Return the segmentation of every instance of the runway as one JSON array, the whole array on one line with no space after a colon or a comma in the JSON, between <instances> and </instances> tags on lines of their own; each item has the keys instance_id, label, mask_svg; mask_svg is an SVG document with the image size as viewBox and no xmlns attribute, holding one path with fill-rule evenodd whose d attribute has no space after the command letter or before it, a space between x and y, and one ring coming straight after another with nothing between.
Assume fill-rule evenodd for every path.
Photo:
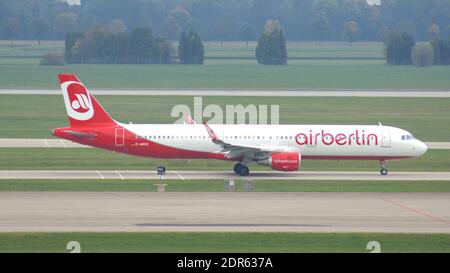
<instances>
[{"instance_id":1,"label":"runway","mask_svg":"<svg viewBox=\"0 0 450 273\"><path fill-rule=\"evenodd\" d=\"M89 146L83 145L72 142L67 140L59 139L36 139L14 138L0 138L0 148L92 148ZM450 149L450 142L427 142L425 143L428 147L428 149Z\"/></svg>"},{"instance_id":2,"label":"runway","mask_svg":"<svg viewBox=\"0 0 450 273\"><path fill-rule=\"evenodd\" d=\"M49 192L32 193L28 192L1 192L0 197L0 232L27 231L47 232L92 231L245 231L257 232L270 231L280 232L284 231L299 232L399 232L422 233L450 233L450 193L410 193L406 194L356 193L116 193L73 192L69 193Z\"/></svg>"},{"instance_id":3,"label":"runway","mask_svg":"<svg viewBox=\"0 0 450 273\"><path fill-rule=\"evenodd\" d=\"M369 172L317 172L302 171L285 173L277 171L252 171L248 177L241 177L236 175L231 171L187 171L167 170L163 179L170 180L190 180L194 179L199 180L277 180L345 180L350 181L354 180L363 181L390 181L394 180L399 181L445 181L450 180L450 172L391 172L386 176L381 176L377 171ZM129 179L139 179L162 180L154 171L116 170L0 170L0 180L23 179L67 179L120 179L124 180Z\"/></svg>"},{"instance_id":4,"label":"runway","mask_svg":"<svg viewBox=\"0 0 450 273\"><path fill-rule=\"evenodd\" d=\"M360 90L352 89L334 90L187 90L155 89L143 90L133 89L129 90L101 89L90 89L90 92L95 95L134 95L157 96L177 95L180 96L242 96L273 97L275 91L277 97L400 97L409 98L413 97L418 98L450 98L450 90ZM43 89L39 90L29 89L0 89L0 94L42 95L61 95L60 89Z\"/></svg>"}]
</instances>

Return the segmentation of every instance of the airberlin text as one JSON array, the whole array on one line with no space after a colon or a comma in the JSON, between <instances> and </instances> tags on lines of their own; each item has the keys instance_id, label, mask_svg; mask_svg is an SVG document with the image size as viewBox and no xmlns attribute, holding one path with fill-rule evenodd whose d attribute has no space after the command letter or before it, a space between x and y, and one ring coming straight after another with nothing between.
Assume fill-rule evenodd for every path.
<instances>
[{"instance_id":1,"label":"airberlin text","mask_svg":"<svg viewBox=\"0 0 450 273\"><path fill-rule=\"evenodd\" d=\"M356 145L363 146L378 145L378 135L373 133L366 133L365 130L356 130L350 134L346 133L340 133L334 134L327 132L324 130L316 131L310 130L305 133L300 133L296 135L295 140L298 145L303 146L303 145L312 146L318 145L320 142L324 145L332 145L334 144L343 146L344 145L350 145L348 146Z\"/></svg>"}]
</instances>

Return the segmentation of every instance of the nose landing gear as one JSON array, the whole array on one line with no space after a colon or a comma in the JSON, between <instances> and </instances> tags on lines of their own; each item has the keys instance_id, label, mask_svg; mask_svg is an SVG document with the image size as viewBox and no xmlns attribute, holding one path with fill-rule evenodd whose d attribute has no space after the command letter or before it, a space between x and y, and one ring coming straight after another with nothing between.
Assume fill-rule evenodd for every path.
<instances>
[{"instance_id":1,"label":"nose landing gear","mask_svg":"<svg viewBox=\"0 0 450 273\"><path fill-rule=\"evenodd\" d=\"M388 171L385 167L385 162L384 160L380 160L381 169L380 172L381 175L386 176L388 173Z\"/></svg>"},{"instance_id":2,"label":"nose landing gear","mask_svg":"<svg viewBox=\"0 0 450 273\"><path fill-rule=\"evenodd\" d=\"M249 168L243 164L241 163L236 163L234 167L234 172L239 175L242 176L248 176L249 172Z\"/></svg>"}]
</instances>

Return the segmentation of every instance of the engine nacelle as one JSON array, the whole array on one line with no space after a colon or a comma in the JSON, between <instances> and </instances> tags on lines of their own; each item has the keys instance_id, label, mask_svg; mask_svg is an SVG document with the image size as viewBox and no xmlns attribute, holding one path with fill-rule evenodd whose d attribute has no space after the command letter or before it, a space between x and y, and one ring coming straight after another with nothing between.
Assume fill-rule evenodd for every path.
<instances>
[{"instance_id":1,"label":"engine nacelle","mask_svg":"<svg viewBox=\"0 0 450 273\"><path fill-rule=\"evenodd\" d=\"M296 171L300 168L301 156L299 153L293 152L280 152L278 153L273 153L266 159L258 162L258 164L271 167L272 169L282 171Z\"/></svg>"}]
</instances>

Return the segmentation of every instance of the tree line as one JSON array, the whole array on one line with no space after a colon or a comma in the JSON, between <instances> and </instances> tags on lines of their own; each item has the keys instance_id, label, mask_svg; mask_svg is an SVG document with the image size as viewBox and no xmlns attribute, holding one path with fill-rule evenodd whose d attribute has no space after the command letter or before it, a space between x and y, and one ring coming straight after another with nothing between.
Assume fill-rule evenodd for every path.
<instances>
[{"instance_id":1,"label":"tree line","mask_svg":"<svg viewBox=\"0 0 450 273\"><path fill-rule=\"evenodd\" d=\"M347 40L351 42L359 40L382 41L387 31L394 29L402 33L409 33L417 40L427 40L430 26L435 25L440 28L441 34L450 35L450 0L383 0L381 6L369 6L365 0L207 0L81 0L81 6L70 6L62 0L0 0L0 39L63 39L65 34L71 32L84 32L96 25L105 25L132 30L140 26L152 26L154 33L169 40L177 40L184 31L195 28L205 40L256 40L266 21L270 19L277 19L284 27L284 36L289 40L308 40L325 41Z\"/></svg>"},{"instance_id":2,"label":"tree line","mask_svg":"<svg viewBox=\"0 0 450 273\"><path fill-rule=\"evenodd\" d=\"M176 58L176 50L170 41L164 38L154 35L150 27L136 27L131 32L121 31L117 31L104 26L95 26L84 33L72 32L67 33L65 39L65 62L72 63L121 64L167 64L174 63ZM179 59L181 64L203 64L204 56L204 48L199 34L193 30L181 33L178 48Z\"/></svg>"},{"instance_id":3,"label":"tree line","mask_svg":"<svg viewBox=\"0 0 450 273\"><path fill-rule=\"evenodd\" d=\"M174 63L177 58L181 64L204 64L204 48L203 43L198 32L191 30L180 34L177 51L171 42L164 38L154 35L149 27L136 27L130 34L123 29L113 28L100 25L90 29L84 33L71 32L65 35L65 60L70 63L108 63L121 64L125 63L142 64L167 64ZM385 34L384 40L386 63L392 65L408 65L413 64L421 66L438 65L450 65L450 36L446 38L441 36L439 29L432 26L429 30L431 42L417 45L412 34L395 30L391 30ZM260 37L255 52L255 56L259 64L272 65L287 65L287 50L284 28L278 20L268 20ZM52 56L47 56L43 63L51 62ZM353 24L349 23L350 28L355 28Z\"/></svg>"},{"instance_id":4,"label":"tree line","mask_svg":"<svg viewBox=\"0 0 450 273\"><path fill-rule=\"evenodd\" d=\"M414 37L409 33L394 31L390 31L386 36L384 41L386 62L391 65L408 65L413 64L419 66L444 65L450 65L450 35L446 38L439 35L439 33L434 33L432 41L428 42L416 43Z\"/></svg>"}]
</instances>

